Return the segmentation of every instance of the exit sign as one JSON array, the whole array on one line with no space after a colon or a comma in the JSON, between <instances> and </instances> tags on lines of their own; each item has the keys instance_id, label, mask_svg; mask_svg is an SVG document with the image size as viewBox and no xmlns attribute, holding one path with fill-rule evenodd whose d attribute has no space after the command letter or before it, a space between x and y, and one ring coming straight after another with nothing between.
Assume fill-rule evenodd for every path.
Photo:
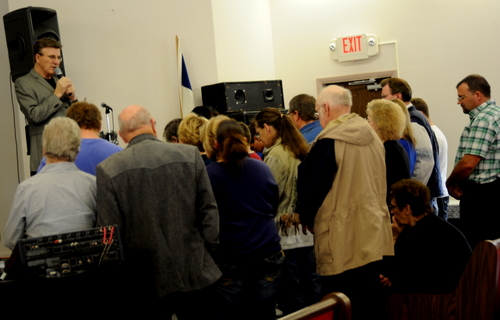
<instances>
[{"instance_id":1,"label":"exit sign","mask_svg":"<svg viewBox=\"0 0 500 320\"><path fill-rule=\"evenodd\" d=\"M330 52L332 60L345 61L350 61L357 60L366 59L370 56L374 55L378 53L378 40L376 36L372 34L357 34L355 35L339 37L334 39L330 42Z\"/></svg>"}]
</instances>

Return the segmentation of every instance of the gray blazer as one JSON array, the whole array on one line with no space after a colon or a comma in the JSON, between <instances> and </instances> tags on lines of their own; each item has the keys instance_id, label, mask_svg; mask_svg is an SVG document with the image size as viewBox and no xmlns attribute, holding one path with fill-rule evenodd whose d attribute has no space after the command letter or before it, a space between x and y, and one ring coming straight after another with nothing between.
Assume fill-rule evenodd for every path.
<instances>
[{"instance_id":1,"label":"gray blazer","mask_svg":"<svg viewBox=\"0 0 500 320\"><path fill-rule=\"evenodd\" d=\"M42 76L33 69L24 76L17 79L15 83L15 88L17 97L21 110L27 119L30 131L30 170L36 172L42 158L42 135L45 125L54 117L61 116L65 116L67 109L71 103L67 96L63 96L60 100L54 93L54 89ZM57 84L58 78L54 77Z\"/></svg>"},{"instance_id":2,"label":"gray blazer","mask_svg":"<svg viewBox=\"0 0 500 320\"><path fill-rule=\"evenodd\" d=\"M175 292L186 292L203 289L214 282L222 275L206 248L218 244L219 228L219 218L216 202L205 166L197 148L192 146L167 143L160 141L150 134L141 134L132 139L126 149L111 156L97 166L97 200L98 206L97 221L99 226L118 224L124 244L126 265L136 277L124 279L132 288L135 282L147 287L146 291L131 291L133 295L151 294L159 297Z\"/></svg>"}]
</instances>

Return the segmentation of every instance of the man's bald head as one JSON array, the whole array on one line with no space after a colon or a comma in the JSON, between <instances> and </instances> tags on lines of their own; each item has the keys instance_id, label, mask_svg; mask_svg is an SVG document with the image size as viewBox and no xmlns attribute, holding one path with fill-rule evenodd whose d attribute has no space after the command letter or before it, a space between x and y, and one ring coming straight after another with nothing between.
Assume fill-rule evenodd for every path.
<instances>
[{"instance_id":1,"label":"man's bald head","mask_svg":"<svg viewBox=\"0 0 500 320\"><path fill-rule=\"evenodd\" d=\"M155 123L149 111L143 107L138 105L131 105L123 110L118 117L119 123L119 132L120 136L126 143L139 134L148 133L152 134L156 136Z\"/></svg>"},{"instance_id":2,"label":"man's bald head","mask_svg":"<svg viewBox=\"0 0 500 320\"><path fill-rule=\"evenodd\" d=\"M334 85L330 85L322 90L318 96L318 100L322 101L322 103L327 103L331 106L345 106L352 107L352 96L351 92L347 89L340 86Z\"/></svg>"},{"instance_id":3,"label":"man's bald head","mask_svg":"<svg viewBox=\"0 0 500 320\"><path fill-rule=\"evenodd\" d=\"M352 96L351 92L347 89L336 85L332 85L323 89L317 97L316 106L321 125L323 128L331 121L336 119L342 115L349 113L352 105Z\"/></svg>"}]
</instances>

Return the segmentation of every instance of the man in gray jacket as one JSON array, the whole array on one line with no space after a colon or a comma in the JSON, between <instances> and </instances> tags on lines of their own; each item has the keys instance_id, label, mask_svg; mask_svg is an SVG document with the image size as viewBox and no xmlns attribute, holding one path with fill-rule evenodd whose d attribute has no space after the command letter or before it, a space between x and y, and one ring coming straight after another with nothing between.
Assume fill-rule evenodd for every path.
<instances>
[{"instance_id":1,"label":"man in gray jacket","mask_svg":"<svg viewBox=\"0 0 500 320\"><path fill-rule=\"evenodd\" d=\"M197 149L193 146L165 143L157 139L155 122L148 111L140 106L128 106L119 116L119 136L128 144L127 148L103 161L97 168L98 202L97 220L99 225L117 224L124 244L125 262L123 281L126 285L124 306L131 308L141 308L141 315L147 318L146 314L156 317L176 313L178 318L192 319L203 318L206 311L203 304L209 300L211 285L222 275L208 252L218 243L219 226L218 211L204 163ZM191 306L196 300L196 307Z\"/></svg>"},{"instance_id":2,"label":"man in gray jacket","mask_svg":"<svg viewBox=\"0 0 500 320\"><path fill-rule=\"evenodd\" d=\"M59 66L62 60L61 51L62 46L59 41L48 38L43 38L36 41L33 48L35 56L34 57L35 63L33 69L26 75L16 80L15 85L16 94L20 107L28 122L30 133L30 170L33 176L35 174L42 158L42 135L44 127L53 118L59 116L65 116L68 107L77 100L75 88L70 79L66 77L61 77L57 76L55 71Z\"/></svg>"}]
</instances>

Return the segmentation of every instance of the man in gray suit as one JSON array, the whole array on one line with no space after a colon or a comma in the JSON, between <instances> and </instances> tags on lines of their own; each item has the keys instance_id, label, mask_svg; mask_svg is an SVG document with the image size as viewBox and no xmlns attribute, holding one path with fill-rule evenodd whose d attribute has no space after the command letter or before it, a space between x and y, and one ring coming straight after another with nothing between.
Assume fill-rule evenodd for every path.
<instances>
[{"instance_id":1,"label":"man in gray suit","mask_svg":"<svg viewBox=\"0 0 500 320\"><path fill-rule=\"evenodd\" d=\"M174 312L178 319L207 319L212 285L222 275L208 252L218 243L219 221L217 206L205 166L197 148L189 145L166 143L157 139L156 124L148 111L140 106L131 106L124 109L119 116L119 136L129 145L124 150L109 157L97 166L98 204L97 222L100 226L117 224L123 240L126 261L121 283L125 285L122 307L131 309L138 308L144 318L169 318ZM196 306L191 305L196 300Z\"/></svg>"},{"instance_id":2,"label":"man in gray suit","mask_svg":"<svg viewBox=\"0 0 500 320\"><path fill-rule=\"evenodd\" d=\"M62 46L59 41L48 38L43 38L36 41L34 45L34 55L35 64L32 70L24 76L17 79L15 83L15 88L19 104L28 122L30 133L30 170L32 174L35 174L42 158L42 135L44 127L53 118L59 116L65 116L68 107L77 100L75 88L70 79L66 77L61 77L55 76L55 69L58 68L62 60L61 53Z\"/></svg>"}]
</instances>

